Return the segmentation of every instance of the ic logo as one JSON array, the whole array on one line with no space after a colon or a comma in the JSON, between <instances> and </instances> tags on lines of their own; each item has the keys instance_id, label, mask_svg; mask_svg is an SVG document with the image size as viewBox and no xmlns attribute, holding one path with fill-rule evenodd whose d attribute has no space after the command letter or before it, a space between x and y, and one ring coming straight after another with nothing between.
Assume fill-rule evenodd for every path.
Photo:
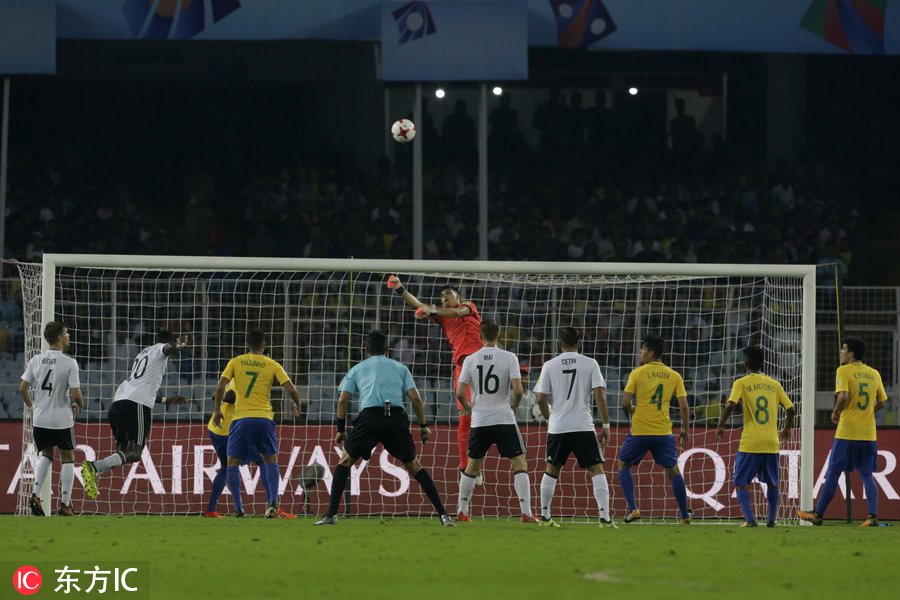
<instances>
[{"instance_id":1,"label":"ic logo","mask_svg":"<svg viewBox=\"0 0 900 600\"><path fill-rule=\"evenodd\" d=\"M38 569L32 566L21 566L14 574L13 579L13 585L17 592L23 595L33 595L41 588L42 582L42 576Z\"/></svg>"}]
</instances>

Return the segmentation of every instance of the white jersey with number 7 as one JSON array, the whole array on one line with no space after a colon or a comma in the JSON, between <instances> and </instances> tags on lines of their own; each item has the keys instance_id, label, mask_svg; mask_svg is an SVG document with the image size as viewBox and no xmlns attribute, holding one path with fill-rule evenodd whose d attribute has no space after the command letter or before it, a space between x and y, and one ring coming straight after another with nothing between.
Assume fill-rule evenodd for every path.
<instances>
[{"instance_id":1,"label":"white jersey with number 7","mask_svg":"<svg viewBox=\"0 0 900 600\"><path fill-rule=\"evenodd\" d=\"M606 384L596 360L575 352L565 352L547 362L543 366L537 383L534 389L535 393L552 396L552 410L548 427L548 433L555 434L585 431L594 431L592 408L594 403L592 391L595 388L605 388Z\"/></svg>"}]
</instances>

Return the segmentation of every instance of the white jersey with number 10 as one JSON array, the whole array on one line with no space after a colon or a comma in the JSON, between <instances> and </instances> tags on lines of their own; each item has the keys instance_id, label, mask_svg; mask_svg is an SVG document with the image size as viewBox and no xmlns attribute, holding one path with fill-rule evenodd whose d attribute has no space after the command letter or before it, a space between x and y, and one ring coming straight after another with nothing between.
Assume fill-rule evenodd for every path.
<instances>
[{"instance_id":1,"label":"white jersey with number 10","mask_svg":"<svg viewBox=\"0 0 900 600\"><path fill-rule=\"evenodd\" d=\"M465 359L458 382L469 384L472 405L471 426L476 427L516 423L515 416L512 410L510 400L510 387L512 379L521 379L518 357L511 352L494 347L485 347Z\"/></svg>"},{"instance_id":2,"label":"white jersey with number 10","mask_svg":"<svg viewBox=\"0 0 900 600\"><path fill-rule=\"evenodd\" d=\"M606 384L596 360L574 352L565 352L544 364L534 391L552 396L552 410L548 426L548 433L555 434L584 431L594 431L592 408L594 403L592 389L597 388L605 388Z\"/></svg>"},{"instance_id":3,"label":"white jersey with number 10","mask_svg":"<svg viewBox=\"0 0 900 600\"><path fill-rule=\"evenodd\" d=\"M160 343L142 349L135 358L131 371L127 379L118 386L115 396L115 401L124 400L130 400L144 405L153 408L162 380L167 368L168 358L163 351L166 344Z\"/></svg>"}]
</instances>

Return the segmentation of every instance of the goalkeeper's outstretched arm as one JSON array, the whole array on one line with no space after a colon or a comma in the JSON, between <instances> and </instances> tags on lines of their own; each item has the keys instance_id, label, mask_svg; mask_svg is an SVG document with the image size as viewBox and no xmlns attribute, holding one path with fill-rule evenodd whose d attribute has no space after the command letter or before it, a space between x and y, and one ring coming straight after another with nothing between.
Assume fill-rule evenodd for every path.
<instances>
[{"instance_id":1,"label":"goalkeeper's outstretched arm","mask_svg":"<svg viewBox=\"0 0 900 600\"><path fill-rule=\"evenodd\" d=\"M414 309L427 306L415 296L408 291L397 276L393 275L388 278L387 285L393 292L401 297L407 305Z\"/></svg>"}]
</instances>

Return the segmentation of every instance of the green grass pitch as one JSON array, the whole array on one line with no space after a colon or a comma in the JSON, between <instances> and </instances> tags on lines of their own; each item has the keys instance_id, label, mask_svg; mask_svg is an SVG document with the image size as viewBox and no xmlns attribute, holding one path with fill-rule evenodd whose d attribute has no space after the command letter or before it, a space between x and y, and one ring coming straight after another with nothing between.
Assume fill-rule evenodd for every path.
<instances>
[{"instance_id":1,"label":"green grass pitch","mask_svg":"<svg viewBox=\"0 0 900 600\"><path fill-rule=\"evenodd\" d=\"M562 529L547 529L511 520L480 519L443 529L436 518L344 518L334 527L313 527L314 517L285 520L183 517L87 516L43 519L5 515L0 516L0 558L8 577L17 566L31 563L45 573L45 586L33 598L62 597L62 593L49 594L56 582L53 570L74 562L95 564L103 568L139 563L149 566L150 591L140 597L184 599L217 598L275 599L282 598L446 599L593 598L646 599L699 598L771 600L777 598L885 598L897 593L900 577L892 559L900 546L900 527L858 528L858 523L826 522L825 526L742 529L734 525L620 524L616 530L562 520ZM21 597L9 588L9 579L0 583L0 598ZM83 593L68 595L72 598L91 597Z\"/></svg>"}]
</instances>

